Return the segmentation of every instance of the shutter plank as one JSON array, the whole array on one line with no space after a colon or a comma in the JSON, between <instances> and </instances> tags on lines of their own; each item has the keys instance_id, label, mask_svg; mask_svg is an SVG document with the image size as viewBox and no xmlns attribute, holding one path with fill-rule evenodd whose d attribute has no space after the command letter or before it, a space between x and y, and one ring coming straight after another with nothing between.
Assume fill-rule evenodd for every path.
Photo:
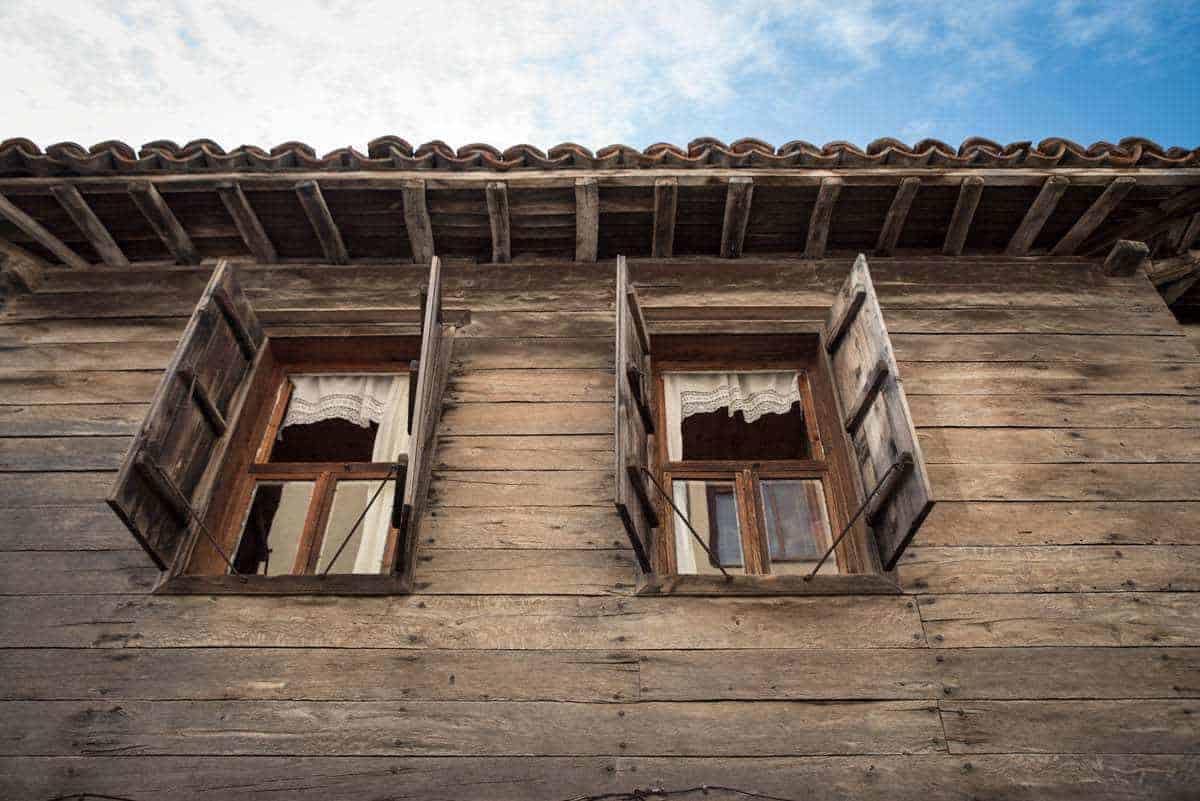
<instances>
[{"instance_id":1,"label":"shutter plank","mask_svg":"<svg viewBox=\"0 0 1200 801\"><path fill-rule=\"evenodd\" d=\"M896 361L865 257L860 255L829 310L824 334L845 427L850 434L865 493L871 493L886 477L887 483L874 500L868 514L884 568L891 571L933 507L933 495ZM894 464L900 467L887 474Z\"/></svg>"},{"instance_id":2,"label":"shutter plank","mask_svg":"<svg viewBox=\"0 0 1200 801\"><path fill-rule=\"evenodd\" d=\"M452 337L445 332L442 299L442 266L440 258L431 255L430 275L422 309L422 337L415 400L412 404L411 433L401 512L397 570L411 583L420 526L427 503L439 425L449 372Z\"/></svg>"},{"instance_id":3,"label":"shutter plank","mask_svg":"<svg viewBox=\"0 0 1200 801\"><path fill-rule=\"evenodd\" d=\"M654 530L658 522L643 469L649 469L649 451L648 432L654 425L650 407L648 335L645 331L635 293L629 281L627 263L621 255L617 261L616 296L615 395L614 402L615 480L614 503L628 535L640 568L646 574L653 573L650 558Z\"/></svg>"},{"instance_id":4,"label":"shutter plank","mask_svg":"<svg viewBox=\"0 0 1200 801\"><path fill-rule=\"evenodd\" d=\"M234 421L263 351L266 337L250 303L238 285L232 267L225 261L217 266L188 323L179 344L159 384L148 413L124 461L107 501L160 569L170 569L187 544L192 531L191 519L203 517L228 441L227 432Z\"/></svg>"}]
</instances>

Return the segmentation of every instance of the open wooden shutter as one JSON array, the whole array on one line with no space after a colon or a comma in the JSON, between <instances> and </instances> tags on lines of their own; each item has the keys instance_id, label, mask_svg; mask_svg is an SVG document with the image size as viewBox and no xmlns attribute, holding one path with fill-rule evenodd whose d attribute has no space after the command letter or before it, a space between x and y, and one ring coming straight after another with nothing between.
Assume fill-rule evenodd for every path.
<instances>
[{"instance_id":1,"label":"open wooden shutter","mask_svg":"<svg viewBox=\"0 0 1200 801\"><path fill-rule=\"evenodd\" d=\"M188 544L198 520L203 518L236 416L267 340L251 305L237 283L232 266L222 261L215 270L183 333L182 338L157 389L145 420L121 467L108 502L160 569L169 569Z\"/></svg>"},{"instance_id":2,"label":"open wooden shutter","mask_svg":"<svg viewBox=\"0 0 1200 801\"><path fill-rule=\"evenodd\" d=\"M615 391L615 504L643 572L652 573L651 555L654 529L660 524L648 489L648 481L644 471L650 468L648 437L654 430L654 418L651 410L650 351L649 336L633 287L630 283L625 258L619 256L617 260L616 295Z\"/></svg>"},{"instance_id":3,"label":"open wooden shutter","mask_svg":"<svg viewBox=\"0 0 1200 801\"><path fill-rule=\"evenodd\" d=\"M846 430L851 437L865 492L869 495L886 479L872 500L866 516L874 532L884 569L892 570L933 506L930 483L888 335L865 257L860 254L830 309L823 338L830 361Z\"/></svg>"},{"instance_id":4,"label":"open wooden shutter","mask_svg":"<svg viewBox=\"0 0 1200 801\"><path fill-rule=\"evenodd\" d=\"M411 578L420 522L426 505L431 476L438 427L448 378L452 338L446 334L443 326L444 318L442 303L442 267L439 257L433 257L422 310L422 338L415 397L412 408L410 446L402 504L396 524L400 531L398 571Z\"/></svg>"}]
</instances>

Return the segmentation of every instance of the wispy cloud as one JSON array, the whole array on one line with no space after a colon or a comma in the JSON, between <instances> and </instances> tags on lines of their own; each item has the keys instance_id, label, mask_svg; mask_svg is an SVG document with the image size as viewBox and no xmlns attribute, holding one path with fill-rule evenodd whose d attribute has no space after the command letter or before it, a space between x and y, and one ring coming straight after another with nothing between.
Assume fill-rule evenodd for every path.
<instances>
[{"instance_id":1,"label":"wispy cloud","mask_svg":"<svg viewBox=\"0 0 1200 801\"><path fill-rule=\"evenodd\" d=\"M480 140L497 144L578 142L593 147L623 140L640 146L686 129L683 139L719 128L750 136L784 123L798 135L874 120L863 100L874 88L880 108L895 107L895 122L874 134L929 130L931 121L1006 84L1028 82L1055 48L1084 49L1150 35L1158 23L1147 0L1100 4L1061 0L1048 10L1032 0L983 5L944 0L902 5L861 0L748 0L738 3L577 2L518 0L482 9L476 0L445 0L417 5L365 0L299 0L278 4L173 0L83 3L49 0L0 0L0 68L6 76L0 94L6 112L0 137L23 135L45 144L66 139L79 141L213 138L227 147L248 143L269 146L298 137L324 151L390 132L418 142L437 137L456 145ZM1126 11L1133 4L1140 12L1131 26ZM903 99L886 94L903 86Z\"/></svg>"}]
</instances>

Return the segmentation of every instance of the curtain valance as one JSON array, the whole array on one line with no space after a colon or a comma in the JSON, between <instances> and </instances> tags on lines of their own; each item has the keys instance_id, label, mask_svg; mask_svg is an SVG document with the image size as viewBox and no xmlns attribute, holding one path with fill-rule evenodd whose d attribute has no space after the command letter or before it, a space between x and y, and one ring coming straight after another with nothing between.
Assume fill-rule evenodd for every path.
<instances>
[{"instance_id":1,"label":"curtain valance","mask_svg":"<svg viewBox=\"0 0 1200 801\"><path fill-rule=\"evenodd\" d=\"M293 388L287 412L282 427L301 424L309 424L331 419L343 419L362 427L368 427L372 422L381 424L388 412L388 401L396 383L403 383L400 376L359 374L355 375L295 375L290 378Z\"/></svg>"}]
</instances>

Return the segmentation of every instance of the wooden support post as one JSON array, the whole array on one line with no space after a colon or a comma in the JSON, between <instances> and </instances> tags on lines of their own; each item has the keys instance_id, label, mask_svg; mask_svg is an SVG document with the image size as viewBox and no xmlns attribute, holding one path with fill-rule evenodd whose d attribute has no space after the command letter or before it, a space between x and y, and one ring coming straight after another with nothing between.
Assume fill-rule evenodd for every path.
<instances>
[{"instance_id":1,"label":"wooden support post","mask_svg":"<svg viewBox=\"0 0 1200 801\"><path fill-rule=\"evenodd\" d=\"M314 179L297 183L294 188L300 202L321 245L325 258L333 264L349 264L349 255L338 227L332 216L318 183Z\"/></svg>"},{"instance_id":2,"label":"wooden support post","mask_svg":"<svg viewBox=\"0 0 1200 801\"><path fill-rule=\"evenodd\" d=\"M8 240L0 238L0 275L3 279L0 283L0 289L14 290L21 292L34 292L41 283L43 270L49 267L43 260Z\"/></svg>"},{"instance_id":3,"label":"wooden support post","mask_svg":"<svg viewBox=\"0 0 1200 801\"><path fill-rule=\"evenodd\" d=\"M1131 177L1119 177L1114 179L1055 246L1051 252L1053 256L1072 256L1082 244L1112 213L1136 183L1136 179Z\"/></svg>"},{"instance_id":4,"label":"wooden support post","mask_svg":"<svg viewBox=\"0 0 1200 801\"><path fill-rule=\"evenodd\" d=\"M128 187L128 192L138 208L177 262L181 264L195 265L200 263L200 257L191 239L156 188L148 180L131 183Z\"/></svg>"},{"instance_id":5,"label":"wooden support post","mask_svg":"<svg viewBox=\"0 0 1200 801\"><path fill-rule=\"evenodd\" d=\"M1033 203L1028 210L1006 248L1007 256L1023 256L1028 254L1034 243L1058 204L1069 184L1069 180L1061 176L1052 176L1046 179Z\"/></svg>"},{"instance_id":6,"label":"wooden support post","mask_svg":"<svg viewBox=\"0 0 1200 801\"><path fill-rule=\"evenodd\" d=\"M920 178L910 177L902 180L894 196L878 238L876 249L877 254L883 256L891 255L897 245L913 202L920 186Z\"/></svg>"},{"instance_id":7,"label":"wooden support post","mask_svg":"<svg viewBox=\"0 0 1200 801\"><path fill-rule=\"evenodd\" d=\"M68 267L86 269L91 265L77 253L25 212L19 208L4 196L0 194L0 214L40 245L48 250Z\"/></svg>"},{"instance_id":8,"label":"wooden support post","mask_svg":"<svg viewBox=\"0 0 1200 801\"><path fill-rule=\"evenodd\" d=\"M509 263L511 258L510 215L507 194L507 188L505 182L487 182L485 187L492 241L492 261L496 263Z\"/></svg>"},{"instance_id":9,"label":"wooden support post","mask_svg":"<svg viewBox=\"0 0 1200 801\"><path fill-rule=\"evenodd\" d=\"M216 190L248 249L260 263L272 263L278 260L277 251L267 235L262 223L250 204L241 187L236 181L228 181L217 184Z\"/></svg>"},{"instance_id":10,"label":"wooden support post","mask_svg":"<svg viewBox=\"0 0 1200 801\"><path fill-rule=\"evenodd\" d=\"M402 184L405 224L412 251L414 264L431 264L435 252L435 248L430 215L428 210L426 192L426 184L424 180L410 180Z\"/></svg>"},{"instance_id":11,"label":"wooden support post","mask_svg":"<svg viewBox=\"0 0 1200 801\"><path fill-rule=\"evenodd\" d=\"M971 225L982 194L984 179L978 176L970 176L962 180L958 199L947 231L942 254L950 256L958 256L962 254Z\"/></svg>"},{"instance_id":12,"label":"wooden support post","mask_svg":"<svg viewBox=\"0 0 1200 801\"><path fill-rule=\"evenodd\" d=\"M817 259L824 257L834 209L844 181L840 178L830 177L822 180L815 205L810 216L804 258Z\"/></svg>"},{"instance_id":13,"label":"wooden support post","mask_svg":"<svg viewBox=\"0 0 1200 801\"><path fill-rule=\"evenodd\" d=\"M654 184L654 203L652 256L658 258L668 258L672 256L677 212L678 182L677 178L658 178Z\"/></svg>"},{"instance_id":14,"label":"wooden support post","mask_svg":"<svg viewBox=\"0 0 1200 801\"><path fill-rule=\"evenodd\" d=\"M596 262L598 253L599 200L597 179L593 178L584 178L575 180L576 218L576 249L575 260L579 262Z\"/></svg>"},{"instance_id":15,"label":"wooden support post","mask_svg":"<svg viewBox=\"0 0 1200 801\"><path fill-rule=\"evenodd\" d=\"M76 187L70 184L59 184L51 187L50 191L100 256L104 263L115 266L129 266L129 261L104 224L100 221Z\"/></svg>"},{"instance_id":16,"label":"wooden support post","mask_svg":"<svg viewBox=\"0 0 1200 801\"><path fill-rule=\"evenodd\" d=\"M1114 276L1129 276L1134 274L1139 266L1149 258L1149 248L1145 243L1126 240L1117 240L1104 263L1104 270L1107 275Z\"/></svg>"},{"instance_id":17,"label":"wooden support post","mask_svg":"<svg viewBox=\"0 0 1200 801\"><path fill-rule=\"evenodd\" d=\"M753 179L749 177L737 176L729 179L726 193L720 254L723 258L739 258L742 252L750 214L753 191Z\"/></svg>"}]
</instances>

